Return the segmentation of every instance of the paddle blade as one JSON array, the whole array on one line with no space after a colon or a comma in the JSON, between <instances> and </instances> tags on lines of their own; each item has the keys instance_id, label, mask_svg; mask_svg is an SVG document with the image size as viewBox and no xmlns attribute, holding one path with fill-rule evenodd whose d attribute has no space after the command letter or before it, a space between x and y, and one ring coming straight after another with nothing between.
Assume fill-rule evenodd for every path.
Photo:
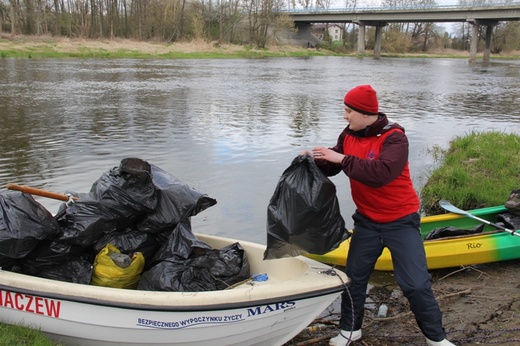
<instances>
[{"instance_id":1,"label":"paddle blade","mask_svg":"<svg viewBox=\"0 0 520 346\"><path fill-rule=\"evenodd\" d=\"M449 202L445 200L441 199L439 202L439 205L444 209L450 212L459 214L466 215L470 216L471 214L454 206Z\"/></svg>"}]
</instances>

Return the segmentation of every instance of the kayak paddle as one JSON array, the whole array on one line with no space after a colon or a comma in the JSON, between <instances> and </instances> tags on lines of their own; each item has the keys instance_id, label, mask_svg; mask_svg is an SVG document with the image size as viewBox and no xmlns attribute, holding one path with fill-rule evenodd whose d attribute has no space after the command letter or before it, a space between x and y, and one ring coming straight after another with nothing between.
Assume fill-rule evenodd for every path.
<instances>
[{"instance_id":1,"label":"kayak paddle","mask_svg":"<svg viewBox=\"0 0 520 346\"><path fill-rule=\"evenodd\" d=\"M498 224L493 223L489 221L478 217L466 211L460 209L454 206L449 202L445 200L440 200L439 205L444 209L450 212L467 216L474 219L484 223L488 225L493 226L504 231L511 233L511 235L518 236L520 237L520 233L516 233L516 231L507 228Z\"/></svg>"}]
</instances>

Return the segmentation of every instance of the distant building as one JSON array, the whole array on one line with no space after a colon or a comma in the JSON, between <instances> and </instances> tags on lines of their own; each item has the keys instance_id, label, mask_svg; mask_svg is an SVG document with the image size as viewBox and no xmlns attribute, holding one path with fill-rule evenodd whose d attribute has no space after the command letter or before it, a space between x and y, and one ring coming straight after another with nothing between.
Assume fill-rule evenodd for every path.
<instances>
[{"instance_id":1,"label":"distant building","mask_svg":"<svg viewBox=\"0 0 520 346\"><path fill-rule=\"evenodd\" d=\"M336 24L323 24L313 24L312 29L313 34L321 40L324 40L326 36L325 33L328 32L328 37L332 42L339 41L343 41L343 37L344 29L342 25Z\"/></svg>"}]
</instances>

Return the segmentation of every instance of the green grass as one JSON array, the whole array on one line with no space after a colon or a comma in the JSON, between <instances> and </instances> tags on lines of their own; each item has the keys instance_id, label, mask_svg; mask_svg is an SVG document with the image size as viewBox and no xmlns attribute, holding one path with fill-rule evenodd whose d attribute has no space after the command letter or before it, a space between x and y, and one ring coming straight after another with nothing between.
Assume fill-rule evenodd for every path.
<instances>
[{"instance_id":1,"label":"green grass","mask_svg":"<svg viewBox=\"0 0 520 346\"><path fill-rule=\"evenodd\" d=\"M60 346L64 345L50 340L45 334L44 335L41 331L21 326L14 326L0 323L0 345L11 346Z\"/></svg>"},{"instance_id":2,"label":"green grass","mask_svg":"<svg viewBox=\"0 0 520 346\"><path fill-rule=\"evenodd\" d=\"M144 53L136 51L120 50L111 52L102 50L96 51L88 50L77 52L38 51L20 50L0 50L0 58L55 58L59 59L76 58L104 58L117 59L126 58L145 59L149 58L170 59L209 59L252 58L287 57L305 57L330 55L332 54L316 51L280 52L258 51L243 51L228 53L230 52L196 52L190 53L176 52L172 52L161 54L156 54Z\"/></svg>"},{"instance_id":3,"label":"green grass","mask_svg":"<svg viewBox=\"0 0 520 346\"><path fill-rule=\"evenodd\" d=\"M430 153L441 166L428 173L428 179L421 191L421 201L422 211L427 215L442 213L443 209L438 206L438 200L444 199L464 210L467 210L504 204L512 190L520 188L520 136L492 131L490 132L472 132L462 137L457 137L451 141L448 149L444 150L438 147L431 148Z\"/></svg>"},{"instance_id":4,"label":"green grass","mask_svg":"<svg viewBox=\"0 0 520 346\"><path fill-rule=\"evenodd\" d=\"M245 46L243 50L231 52L193 52L187 53L174 51L166 53L160 53L156 54L141 52L137 50L129 50L123 49L115 51L109 51L102 49L97 49L83 48L76 52L63 52L57 51L51 46L40 46L27 49L8 49L0 50L0 58L54 58L59 59L80 58L84 59L91 58L101 58L120 59L125 58L146 59L150 58L161 59L209 59L252 58L289 57L309 57L316 56L337 55L334 53L321 50L303 49L295 51L286 52L282 51L269 51L268 49L256 50L249 49Z\"/></svg>"},{"instance_id":5,"label":"green grass","mask_svg":"<svg viewBox=\"0 0 520 346\"><path fill-rule=\"evenodd\" d=\"M167 53L142 52L139 48L132 49L139 46L139 42L135 42L130 49L109 50L98 47L89 47L89 42L85 42L81 48L82 42L75 42L72 46L80 47L67 52L59 49L60 44L59 40L46 37L32 36L23 37L12 39L0 38L0 43L7 43L9 47L0 49L0 58L33 58L40 59L45 58L66 59L83 58L81 59L96 58L118 59L125 58L145 59L149 58L162 59L209 59L252 58L293 57L336 56L361 57L373 58L373 52L368 50L362 53L344 47L338 42L322 45L317 49L308 49L303 47L285 46L290 49L284 50L283 46L273 50L268 48L256 49L249 45L237 46L242 49L229 51L224 50L196 51L187 53L173 50ZM469 58L465 52L441 54L433 53L412 53L398 54L381 52L381 57L407 58ZM492 59L520 59L517 54L509 56L492 55ZM111 41L101 40L97 42L107 43ZM159 43L158 47L164 47L164 43ZM25 44L33 42L32 47Z\"/></svg>"}]
</instances>

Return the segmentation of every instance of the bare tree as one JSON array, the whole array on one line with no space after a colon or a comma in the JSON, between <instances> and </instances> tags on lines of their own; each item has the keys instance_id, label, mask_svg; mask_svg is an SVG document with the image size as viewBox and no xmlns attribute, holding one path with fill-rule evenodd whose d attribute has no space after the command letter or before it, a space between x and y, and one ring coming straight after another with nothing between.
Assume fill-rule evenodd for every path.
<instances>
[{"instance_id":1,"label":"bare tree","mask_svg":"<svg viewBox=\"0 0 520 346\"><path fill-rule=\"evenodd\" d=\"M11 36L15 37L16 33L17 11L18 7L18 1L16 0L10 0L10 9L11 29Z\"/></svg>"}]
</instances>

